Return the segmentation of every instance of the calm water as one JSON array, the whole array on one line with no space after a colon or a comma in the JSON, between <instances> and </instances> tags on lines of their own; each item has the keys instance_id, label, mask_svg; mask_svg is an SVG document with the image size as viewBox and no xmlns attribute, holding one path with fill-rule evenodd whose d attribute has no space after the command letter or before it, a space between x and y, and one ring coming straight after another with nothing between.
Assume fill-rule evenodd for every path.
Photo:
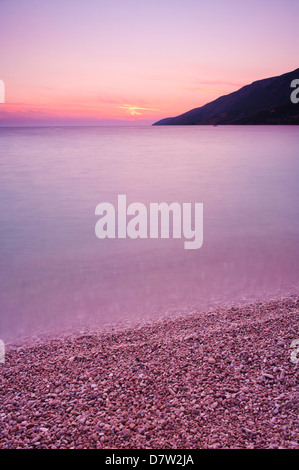
<instances>
[{"instance_id":1,"label":"calm water","mask_svg":"<svg viewBox=\"0 0 299 470\"><path fill-rule=\"evenodd\" d=\"M38 128L0 129L1 158L0 163L0 338L20 337L37 333L81 326L92 327L120 320L150 318L163 313L203 307L216 303L232 302L286 292L297 283L299 271L299 130L297 126L259 127L220 127L197 127L89 128ZM162 239L111 239L99 240L95 235L95 206L102 201L117 204L117 194L126 194L128 203L141 202L147 205L151 202L202 202L204 206L204 241L201 249L185 251L182 240Z\"/></svg>"}]
</instances>

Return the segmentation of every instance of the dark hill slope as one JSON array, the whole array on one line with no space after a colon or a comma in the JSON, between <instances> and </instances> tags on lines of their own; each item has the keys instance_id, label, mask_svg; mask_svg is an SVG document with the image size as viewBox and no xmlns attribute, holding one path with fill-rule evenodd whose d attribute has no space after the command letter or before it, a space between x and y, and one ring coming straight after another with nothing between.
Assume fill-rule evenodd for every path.
<instances>
[{"instance_id":1,"label":"dark hill slope","mask_svg":"<svg viewBox=\"0 0 299 470\"><path fill-rule=\"evenodd\" d=\"M172 125L237 124L299 124L299 103L295 104L291 102L290 95L294 89L290 86L293 79L299 79L299 68L291 72L278 76L256 81L249 85L243 87L237 91L227 95L222 96L215 100L201 107L193 109L176 117L162 119L152 125Z\"/></svg>"}]
</instances>

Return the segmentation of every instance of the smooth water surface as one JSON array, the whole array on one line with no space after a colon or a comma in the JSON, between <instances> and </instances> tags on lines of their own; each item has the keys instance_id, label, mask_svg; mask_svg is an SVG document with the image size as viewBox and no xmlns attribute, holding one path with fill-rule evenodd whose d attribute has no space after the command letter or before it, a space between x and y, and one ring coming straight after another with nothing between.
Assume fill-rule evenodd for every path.
<instances>
[{"instance_id":1,"label":"smooth water surface","mask_svg":"<svg viewBox=\"0 0 299 470\"><path fill-rule=\"evenodd\" d=\"M151 319L157 315L213 305L287 292L297 284L299 271L299 183L299 129L295 126L181 126L163 127L20 128L0 128L0 338L4 339L81 326L94 327L121 320ZM116 204L118 194L126 194L128 203L141 202L147 206L152 202L202 202L204 206L204 244L199 250L184 250L184 239L98 239L95 235L95 225L99 217L95 215L95 208L101 201Z\"/></svg>"}]
</instances>

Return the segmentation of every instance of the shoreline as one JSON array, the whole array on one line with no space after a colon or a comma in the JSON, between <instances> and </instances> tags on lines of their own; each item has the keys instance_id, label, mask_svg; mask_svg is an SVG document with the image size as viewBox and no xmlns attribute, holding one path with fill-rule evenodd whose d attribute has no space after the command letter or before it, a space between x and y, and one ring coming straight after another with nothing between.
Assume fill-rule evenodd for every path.
<instances>
[{"instance_id":1,"label":"shoreline","mask_svg":"<svg viewBox=\"0 0 299 470\"><path fill-rule=\"evenodd\" d=\"M5 364L0 365L0 448L84 448L129 449L282 448L299 448L299 394L298 389L299 375L298 364L291 361L291 342L299 338L299 300L297 295L286 298L229 307L216 307L208 311L185 313L179 316L110 331L41 339L32 344L12 346L7 349Z\"/></svg>"}]
</instances>

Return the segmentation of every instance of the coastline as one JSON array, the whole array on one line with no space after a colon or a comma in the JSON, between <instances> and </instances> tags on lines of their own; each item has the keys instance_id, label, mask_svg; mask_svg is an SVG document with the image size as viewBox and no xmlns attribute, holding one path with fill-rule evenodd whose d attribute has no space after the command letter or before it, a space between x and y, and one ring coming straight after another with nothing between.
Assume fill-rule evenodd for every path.
<instances>
[{"instance_id":1,"label":"coastline","mask_svg":"<svg viewBox=\"0 0 299 470\"><path fill-rule=\"evenodd\" d=\"M298 364L291 361L291 342L299 338L299 300L297 295L279 300L269 300L236 307L215 308L209 311L185 314L172 320L165 319L148 324L114 331L40 340L31 345L8 347L5 364L0 365L0 448L87 448L132 449L279 448L299 449L299 421Z\"/></svg>"}]
</instances>

